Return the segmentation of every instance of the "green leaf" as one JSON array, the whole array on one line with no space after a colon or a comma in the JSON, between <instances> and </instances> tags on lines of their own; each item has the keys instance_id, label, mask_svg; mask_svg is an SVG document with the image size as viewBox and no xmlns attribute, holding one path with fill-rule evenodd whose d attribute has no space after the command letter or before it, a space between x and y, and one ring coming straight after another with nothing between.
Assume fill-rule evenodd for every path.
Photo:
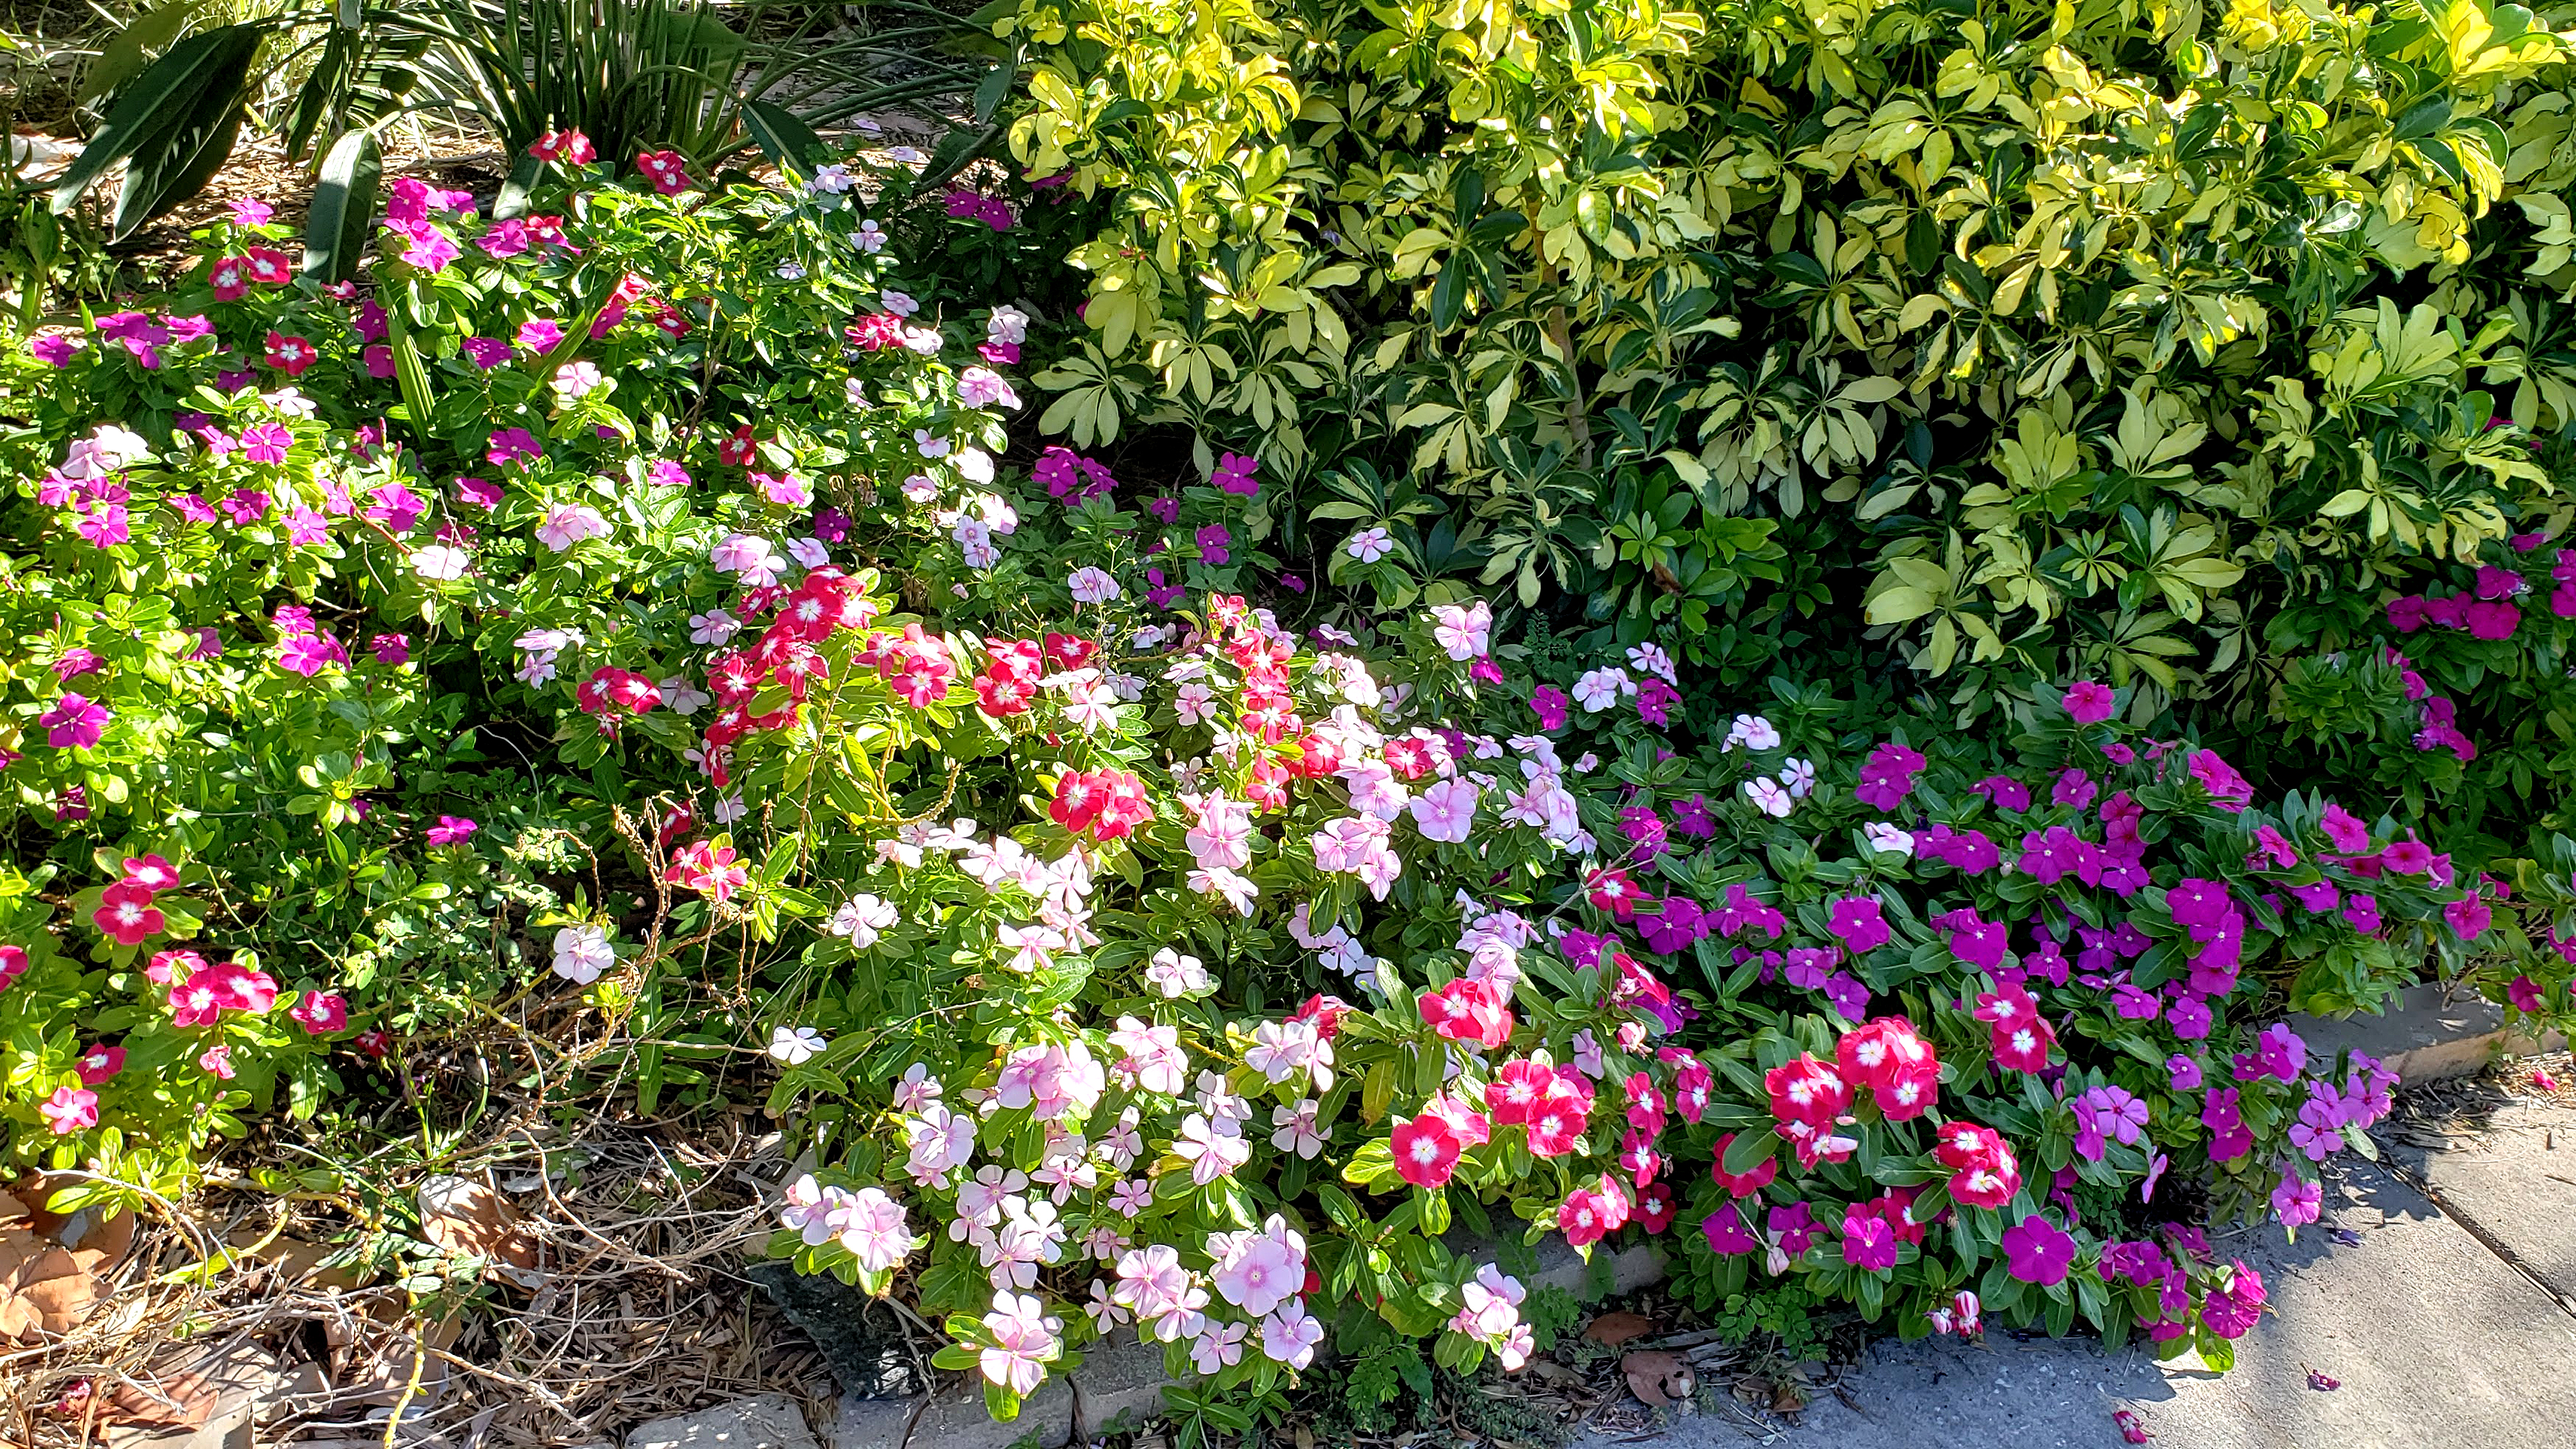
<instances>
[{"instance_id":1,"label":"green leaf","mask_svg":"<svg viewBox=\"0 0 2576 1449\"><path fill-rule=\"evenodd\" d=\"M186 199L227 158L245 106L247 72L268 31L262 24L226 26L185 38L122 89L117 104L53 191L50 206L55 215L68 212L89 187L120 161L131 163L117 212L119 237Z\"/></svg>"},{"instance_id":2,"label":"green leaf","mask_svg":"<svg viewBox=\"0 0 2576 1449\"><path fill-rule=\"evenodd\" d=\"M310 207L302 269L304 275L326 283L350 278L373 236L373 219L382 169L380 149L372 129L346 133L335 143L323 162Z\"/></svg>"},{"instance_id":3,"label":"green leaf","mask_svg":"<svg viewBox=\"0 0 2576 1449\"><path fill-rule=\"evenodd\" d=\"M766 157L792 174L805 174L829 149L813 129L794 113L772 102L746 99L741 108L744 127Z\"/></svg>"}]
</instances>

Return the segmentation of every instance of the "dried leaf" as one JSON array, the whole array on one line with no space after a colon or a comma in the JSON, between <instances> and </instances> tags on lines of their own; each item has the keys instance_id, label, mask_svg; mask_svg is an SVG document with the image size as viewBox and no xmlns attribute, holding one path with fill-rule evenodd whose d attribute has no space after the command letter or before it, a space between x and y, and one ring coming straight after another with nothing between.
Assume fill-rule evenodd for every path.
<instances>
[{"instance_id":1,"label":"dried leaf","mask_svg":"<svg viewBox=\"0 0 2576 1449\"><path fill-rule=\"evenodd\" d=\"M437 1177L422 1185L418 1195L424 1235L431 1243L447 1251L491 1258L523 1270L535 1269L538 1261L537 1242L520 1221L518 1211L485 1184L454 1177Z\"/></svg>"},{"instance_id":2,"label":"dried leaf","mask_svg":"<svg viewBox=\"0 0 2576 1449\"><path fill-rule=\"evenodd\" d=\"M1679 1354L1667 1352L1636 1352L1625 1355L1621 1361L1621 1370L1632 1392L1649 1407L1668 1408L1691 1399L1695 1386L1693 1376L1687 1364Z\"/></svg>"},{"instance_id":3,"label":"dried leaf","mask_svg":"<svg viewBox=\"0 0 2576 1449\"><path fill-rule=\"evenodd\" d=\"M1643 1315L1627 1312L1609 1312L1597 1316L1583 1333L1584 1339L1607 1346L1615 1347L1639 1338L1652 1331L1653 1325Z\"/></svg>"},{"instance_id":4,"label":"dried leaf","mask_svg":"<svg viewBox=\"0 0 2576 1449\"><path fill-rule=\"evenodd\" d=\"M130 1381L120 1383L111 1396L102 1417L108 1422L163 1428L198 1428L203 1426L217 1407L218 1393L202 1374L187 1372L149 1386Z\"/></svg>"}]
</instances>

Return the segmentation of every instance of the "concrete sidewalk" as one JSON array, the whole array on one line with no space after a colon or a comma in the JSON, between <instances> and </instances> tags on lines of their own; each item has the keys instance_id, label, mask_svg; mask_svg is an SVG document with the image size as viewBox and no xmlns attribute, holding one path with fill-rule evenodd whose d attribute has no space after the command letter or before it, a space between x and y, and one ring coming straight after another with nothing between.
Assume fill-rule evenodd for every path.
<instances>
[{"instance_id":1,"label":"concrete sidewalk","mask_svg":"<svg viewBox=\"0 0 2576 1449\"><path fill-rule=\"evenodd\" d=\"M2565 1449L2576 1421L2576 1110L2520 1103L2441 1148L2397 1147L2388 1166L2353 1159L2329 1184L2325 1217L2290 1246L2277 1225L2218 1239L2218 1250L2256 1266L2269 1288L2269 1310L2225 1376L2208 1373L2193 1356L2162 1366L2140 1351L2106 1354L2089 1341L1881 1342L1776 1441L1792 1449L1895 1449L1958 1445L1992 1449L2086 1449L2123 1443L2112 1414L2130 1408L2159 1443L2175 1449L2364 1449L2385 1445L2477 1449ZM1680 1418L1666 1432L1592 1440L1707 1449L1758 1442L1746 1428L1717 1417ZM2310 1370L2341 1382L2332 1392L2311 1387ZM2359 1239L2349 1247L2335 1241L2336 1228Z\"/></svg>"}]
</instances>

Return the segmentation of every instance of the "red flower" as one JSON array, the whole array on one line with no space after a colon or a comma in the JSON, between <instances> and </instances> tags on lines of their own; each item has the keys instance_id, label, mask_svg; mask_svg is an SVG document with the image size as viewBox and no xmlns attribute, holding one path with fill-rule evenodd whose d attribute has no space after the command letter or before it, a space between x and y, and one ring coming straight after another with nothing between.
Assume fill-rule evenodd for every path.
<instances>
[{"instance_id":1,"label":"red flower","mask_svg":"<svg viewBox=\"0 0 2576 1449\"><path fill-rule=\"evenodd\" d=\"M116 1076L121 1070L126 1058L126 1050L120 1046L98 1044L91 1047L74 1065L83 1087L95 1087Z\"/></svg>"},{"instance_id":2,"label":"red flower","mask_svg":"<svg viewBox=\"0 0 2576 1449\"><path fill-rule=\"evenodd\" d=\"M1674 1217L1675 1209L1670 1187L1661 1183L1653 1183L1641 1189L1633 1215L1649 1234L1659 1234L1667 1229Z\"/></svg>"},{"instance_id":3,"label":"red flower","mask_svg":"<svg viewBox=\"0 0 2576 1449\"><path fill-rule=\"evenodd\" d=\"M636 165L660 194L673 195L689 188L685 159L674 150L644 151L636 157Z\"/></svg>"},{"instance_id":4,"label":"red flower","mask_svg":"<svg viewBox=\"0 0 2576 1449\"><path fill-rule=\"evenodd\" d=\"M266 337L266 360L269 365L293 376L299 376L317 360L318 353L313 344L305 339L271 330Z\"/></svg>"},{"instance_id":5,"label":"red flower","mask_svg":"<svg viewBox=\"0 0 2576 1449\"><path fill-rule=\"evenodd\" d=\"M748 869L739 864L736 852L728 846L700 840L684 849L666 871L664 880L707 895L716 902L724 902L749 882Z\"/></svg>"},{"instance_id":6,"label":"red flower","mask_svg":"<svg viewBox=\"0 0 2576 1449\"><path fill-rule=\"evenodd\" d=\"M220 301L235 301L246 295L249 285L248 261L243 258L227 257L216 260L210 269L208 278L213 288L215 298Z\"/></svg>"},{"instance_id":7,"label":"red flower","mask_svg":"<svg viewBox=\"0 0 2576 1449\"><path fill-rule=\"evenodd\" d=\"M1290 1019L1313 1023L1320 1038L1329 1042L1337 1036L1343 1019L1349 1012L1349 1006L1338 998L1318 993L1310 997Z\"/></svg>"},{"instance_id":8,"label":"red flower","mask_svg":"<svg viewBox=\"0 0 2576 1449\"><path fill-rule=\"evenodd\" d=\"M756 451L753 429L748 423L737 428L718 448L719 462L729 466L743 466L749 463Z\"/></svg>"},{"instance_id":9,"label":"red flower","mask_svg":"<svg viewBox=\"0 0 2576 1449\"><path fill-rule=\"evenodd\" d=\"M549 128L530 149L530 154L542 160L558 161L577 166L589 164L597 159L596 147L584 133L578 130L558 132Z\"/></svg>"},{"instance_id":10,"label":"red flower","mask_svg":"<svg viewBox=\"0 0 2576 1449\"><path fill-rule=\"evenodd\" d=\"M1632 920L1639 902L1645 898L1644 893L1628 876L1623 869L1613 868L1597 872L1587 884L1588 898L1593 906L1607 912L1620 921Z\"/></svg>"},{"instance_id":11,"label":"red flower","mask_svg":"<svg viewBox=\"0 0 2576 1449\"><path fill-rule=\"evenodd\" d=\"M1426 993L1418 998L1418 1008L1424 1020L1444 1039L1473 1043L1490 1051L1508 1043L1514 1024L1512 1015L1488 981L1458 980L1435 992Z\"/></svg>"},{"instance_id":12,"label":"red flower","mask_svg":"<svg viewBox=\"0 0 2576 1449\"><path fill-rule=\"evenodd\" d=\"M1455 1171L1464 1145L1449 1120L1427 1111L1409 1120L1399 1119L1391 1133L1391 1146L1398 1175L1409 1184L1428 1189L1444 1187Z\"/></svg>"},{"instance_id":13,"label":"red flower","mask_svg":"<svg viewBox=\"0 0 2576 1449\"><path fill-rule=\"evenodd\" d=\"M0 990L5 990L30 968L30 958L24 948L14 945L0 945Z\"/></svg>"},{"instance_id":14,"label":"red flower","mask_svg":"<svg viewBox=\"0 0 2576 1449\"><path fill-rule=\"evenodd\" d=\"M1955 1122L1944 1124L1936 1140L1935 1158L1956 1171L1950 1187L1952 1198L1971 1207L1999 1208L2012 1200L2022 1184L2017 1162L2009 1144L1994 1130L1975 1123Z\"/></svg>"},{"instance_id":15,"label":"red flower","mask_svg":"<svg viewBox=\"0 0 2576 1449\"><path fill-rule=\"evenodd\" d=\"M1044 634L1044 657L1062 671L1073 671L1087 667L1101 647L1099 642L1077 636L1049 632Z\"/></svg>"},{"instance_id":16,"label":"red flower","mask_svg":"<svg viewBox=\"0 0 2576 1449\"><path fill-rule=\"evenodd\" d=\"M1978 996L1975 1016L1991 1023L1991 1048L1998 1063L2013 1070L2036 1073L2045 1069L2055 1042L2053 1029L2039 1013L2034 997L2016 982Z\"/></svg>"},{"instance_id":17,"label":"red flower","mask_svg":"<svg viewBox=\"0 0 2576 1449\"><path fill-rule=\"evenodd\" d=\"M1508 1061L1499 1069L1486 1089L1486 1103L1495 1123L1503 1125L1525 1125L1556 1081L1556 1071L1525 1058Z\"/></svg>"},{"instance_id":18,"label":"red flower","mask_svg":"<svg viewBox=\"0 0 2576 1449\"><path fill-rule=\"evenodd\" d=\"M1784 1122L1803 1122L1817 1126L1828 1125L1847 1112L1852 1102L1852 1089L1830 1066L1803 1052L1798 1058L1766 1073L1765 1082L1775 1117Z\"/></svg>"},{"instance_id":19,"label":"red flower","mask_svg":"<svg viewBox=\"0 0 2576 1449\"><path fill-rule=\"evenodd\" d=\"M134 946L165 929L165 915L151 905L154 892L130 879L112 884L102 892L101 901L92 918L96 927L122 945Z\"/></svg>"},{"instance_id":20,"label":"red flower","mask_svg":"<svg viewBox=\"0 0 2576 1449\"><path fill-rule=\"evenodd\" d=\"M639 673L603 666L575 690L577 701L583 712L612 720L622 712L642 716L663 702L660 690L651 679Z\"/></svg>"},{"instance_id":21,"label":"red flower","mask_svg":"<svg viewBox=\"0 0 2576 1449\"><path fill-rule=\"evenodd\" d=\"M292 279L293 265L285 253L276 249L264 247L254 247L247 250L242 262L251 280L264 285L284 285Z\"/></svg>"},{"instance_id":22,"label":"red flower","mask_svg":"<svg viewBox=\"0 0 2576 1449\"><path fill-rule=\"evenodd\" d=\"M1525 1123L1528 1148L1535 1157L1546 1158L1562 1156L1579 1149L1588 1124L1589 1099L1566 1081L1570 1069L1560 1069L1540 1100L1530 1109Z\"/></svg>"},{"instance_id":23,"label":"red flower","mask_svg":"<svg viewBox=\"0 0 2576 1449\"><path fill-rule=\"evenodd\" d=\"M1124 837L1153 817L1153 808L1140 779L1130 772L1106 769L1097 771L1069 771L1058 779L1055 798L1050 807L1050 817L1072 834L1103 841Z\"/></svg>"},{"instance_id":24,"label":"red flower","mask_svg":"<svg viewBox=\"0 0 2576 1449\"><path fill-rule=\"evenodd\" d=\"M1938 1068L1932 1052L1905 1017L1881 1017L1845 1032L1836 1045L1836 1056L1841 1076L1852 1084L1876 1088L1892 1086L1900 1079L1929 1065Z\"/></svg>"}]
</instances>

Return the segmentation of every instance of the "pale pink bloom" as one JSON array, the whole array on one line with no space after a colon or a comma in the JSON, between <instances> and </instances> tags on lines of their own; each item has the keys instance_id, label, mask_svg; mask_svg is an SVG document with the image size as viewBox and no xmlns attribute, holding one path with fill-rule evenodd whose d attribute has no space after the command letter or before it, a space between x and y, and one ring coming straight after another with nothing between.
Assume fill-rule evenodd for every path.
<instances>
[{"instance_id":1,"label":"pale pink bloom","mask_svg":"<svg viewBox=\"0 0 2576 1449\"><path fill-rule=\"evenodd\" d=\"M1302 1301L1292 1301L1262 1320L1260 1327L1265 1356L1292 1369L1303 1369L1311 1364L1325 1333L1324 1323L1307 1313Z\"/></svg>"},{"instance_id":2,"label":"pale pink bloom","mask_svg":"<svg viewBox=\"0 0 2576 1449\"><path fill-rule=\"evenodd\" d=\"M1118 599L1122 594L1121 587L1113 576L1096 566L1084 566L1074 571L1067 580L1067 585L1074 601L1079 604L1095 605Z\"/></svg>"},{"instance_id":3,"label":"pale pink bloom","mask_svg":"<svg viewBox=\"0 0 2576 1449\"><path fill-rule=\"evenodd\" d=\"M1222 895L1240 914L1249 917L1253 911L1253 900L1259 888L1249 879L1227 868L1191 870L1187 877L1188 884L1198 893Z\"/></svg>"},{"instance_id":4,"label":"pale pink bloom","mask_svg":"<svg viewBox=\"0 0 2576 1449\"><path fill-rule=\"evenodd\" d=\"M856 1258L863 1271L883 1274L898 1266L921 1242L907 1227L904 1209L877 1187L865 1187L854 1193L839 1216L837 1237L841 1246Z\"/></svg>"},{"instance_id":5,"label":"pale pink bloom","mask_svg":"<svg viewBox=\"0 0 2576 1449\"><path fill-rule=\"evenodd\" d=\"M1204 1115L1192 1112L1184 1121L1180 1135L1173 1143L1174 1153L1191 1164L1193 1181L1202 1187L1229 1176L1250 1160L1252 1146L1241 1137L1232 1121L1213 1123Z\"/></svg>"},{"instance_id":6,"label":"pale pink bloom","mask_svg":"<svg viewBox=\"0 0 2576 1449\"><path fill-rule=\"evenodd\" d=\"M1218 713L1214 692L1204 683L1192 681L1181 685L1175 696L1175 707L1181 724L1185 727L1193 727L1212 721Z\"/></svg>"},{"instance_id":7,"label":"pale pink bloom","mask_svg":"<svg viewBox=\"0 0 2576 1449\"><path fill-rule=\"evenodd\" d=\"M1243 1342L1247 1335L1247 1324L1211 1321L1204 1324L1191 1349L1191 1356L1201 1375L1212 1376L1241 1361Z\"/></svg>"},{"instance_id":8,"label":"pale pink bloom","mask_svg":"<svg viewBox=\"0 0 2576 1449\"><path fill-rule=\"evenodd\" d=\"M843 1196L839 1189L820 1187L811 1173L800 1177L785 1190L785 1204L780 1213L781 1225L789 1230L797 1231L808 1246L817 1246L835 1236L832 1221L838 1210Z\"/></svg>"},{"instance_id":9,"label":"pale pink bloom","mask_svg":"<svg viewBox=\"0 0 2576 1449\"><path fill-rule=\"evenodd\" d=\"M1145 1091L1175 1097L1183 1091L1188 1077L1188 1056L1179 1044L1177 1027L1166 1025L1149 1025L1134 1016L1122 1016L1108 1039L1110 1045L1128 1053L1116 1068Z\"/></svg>"},{"instance_id":10,"label":"pale pink bloom","mask_svg":"<svg viewBox=\"0 0 2576 1449\"><path fill-rule=\"evenodd\" d=\"M1258 1319L1302 1291L1307 1269L1307 1246L1303 1236L1288 1226L1283 1216L1273 1214L1259 1232L1248 1231L1211 1234L1206 1241L1211 1260L1210 1281L1218 1296Z\"/></svg>"},{"instance_id":11,"label":"pale pink bloom","mask_svg":"<svg viewBox=\"0 0 2576 1449\"><path fill-rule=\"evenodd\" d=\"M903 1126L910 1151L905 1170L922 1185L943 1185L951 1173L971 1161L976 1143L974 1118L955 1114L941 1103L925 1103L917 1117L908 1118Z\"/></svg>"},{"instance_id":12,"label":"pale pink bloom","mask_svg":"<svg viewBox=\"0 0 2576 1449\"><path fill-rule=\"evenodd\" d=\"M1492 617L1490 605L1479 599L1472 606L1440 605L1433 608L1435 640L1454 662L1465 662L1489 653L1489 639Z\"/></svg>"},{"instance_id":13,"label":"pale pink bloom","mask_svg":"<svg viewBox=\"0 0 2576 1449\"><path fill-rule=\"evenodd\" d=\"M1786 818L1792 811L1794 802L1791 792L1778 781L1766 776L1745 781L1742 787L1744 795L1755 808L1774 818Z\"/></svg>"},{"instance_id":14,"label":"pale pink bloom","mask_svg":"<svg viewBox=\"0 0 2576 1449\"><path fill-rule=\"evenodd\" d=\"M1332 1079L1333 1048L1330 1042L1322 1037L1313 1021L1292 1019L1281 1021L1265 1021L1254 1032L1254 1044L1246 1051L1245 1064L1275 1084L1309 1073L1317 1090L1329 1090Z\"/></svg>"},{"instance_id":15,"label":"pale pink bloom","mask_svg":"<svg viewBox=\"0 0 2576 1449\"><path fill-rule=\"evenodd\" d=\"M1426 840L1451 843L1465 843L1471 834L1480 791L1472 781L1460 777L1435 782L1410 802L1410 812L1419 831Z\"/></svg>"},{"instance_id":16,"label":"pale pink bloom","mask_svg":"<svg viewBox=\"0 0 2576 1449\"><path fill-rule=\"evenodd\" d=\"M1183 954L1169 946L1158 950L1145 969L1145 978L1169 1000L1213 989L1214 983L1197 957Z\"/></svg>"},{"instance_id":17,"label":"pale pink bloom","mask_svg":"<svg viewBox=\"0 0 2576 1449\"><path fill-rule=\"evenodd\" d=\"M984 1318L985 1328L995 1342L980 1351L979 1367L988 1380L1023 1396L1033 1392L1046 1376L1046 1366L1060 1356L1059 1321L1044 1315L1041 1301L1033 1295L1015 1295L1006 1291L996 1293L991 1311Z\"/></svg>"},{"instance_id":18,"label":"pale pink bloom","mask_svg":"<svg viewBox=\"0 0 2576 1449\"><path fill-rule=\"evenodd\" d=\"M1249 804L1215 793L1206 797L1197 807L1195 822L1185 834L1185 843L1201 869L1225 868L1239 871L1250 864L1252 827Z\"/></svg>"},{"instance_id":19,"label":"pale pink bloom","mask_svg":"<svg viewBox=\"0 0 2576 1449\"><path fill-rule=\"evenodd\" d=\"M919 1112L943 1096L942 1085L923 1062L912 1063L895 1085L893 1105L898 1112L910 1113Z\"/></svg>"},{"instance_id":20,"label":"pale pink bloom","mask_svg":"<svg viewBox=\"0 0 2576 1449\"><path fill-rule=\"evenodd\" d=\"M537 532L538 539L554 552L562 553L581 541L610 536L612 526L597 510L586 505L559 504L552 507Z\"/></svg>"}]
</instances>

